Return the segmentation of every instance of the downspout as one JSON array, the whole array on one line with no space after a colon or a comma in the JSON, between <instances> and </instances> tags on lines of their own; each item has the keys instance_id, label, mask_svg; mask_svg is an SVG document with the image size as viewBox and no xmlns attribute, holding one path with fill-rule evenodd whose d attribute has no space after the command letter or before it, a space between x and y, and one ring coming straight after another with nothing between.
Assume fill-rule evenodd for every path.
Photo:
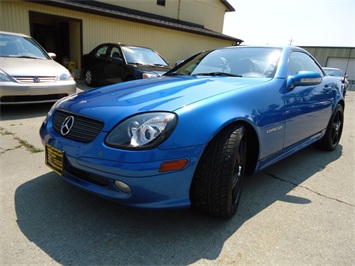
<instances>
[{"instance_id":1,"label":"downspout","mask_svg":"<svg viewBox=\"0 0 355 266\"><path fill-rule=\"evenodd\" d=\"M178 22L180 19L181 4L181 0L178 0L178 4L177 17Z\"/></svg>"}]
</instances>

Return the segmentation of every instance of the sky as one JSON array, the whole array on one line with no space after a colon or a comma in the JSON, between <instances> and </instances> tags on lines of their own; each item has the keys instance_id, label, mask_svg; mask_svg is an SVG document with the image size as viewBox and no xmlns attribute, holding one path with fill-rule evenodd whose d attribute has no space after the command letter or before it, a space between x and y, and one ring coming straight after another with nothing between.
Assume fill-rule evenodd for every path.
<instances>
[{"instance_id":1,"label":"sky","mask_svg":"<svg viewBox=\"0 0 355 266\"><path fill-rule=\"evenodd\" d=\"M308 46L355 47L355 0L227 0L237 11L225 13L223 33L244 40L244 45L285 45Z\"/></svg>"}]
</instances>

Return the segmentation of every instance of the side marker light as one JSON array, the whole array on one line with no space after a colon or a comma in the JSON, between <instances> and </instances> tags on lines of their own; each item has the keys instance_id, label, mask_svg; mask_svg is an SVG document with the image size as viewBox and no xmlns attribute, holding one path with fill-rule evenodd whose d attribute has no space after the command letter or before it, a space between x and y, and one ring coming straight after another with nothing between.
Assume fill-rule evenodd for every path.
<instances>
[{"instance_id":1,"label":"side marker light","mask_svg":"<svg viewBox=\"0 0 355 266\"><path fill-rule=\"evenodd\" d=\"M164 162L160 165L159 172L163 172L172 171L180 170L184 168L185 168L188 163L188 160L186 159L179 159L181 160L176 160L172 161Z\"/></svg>"}]
</instances>

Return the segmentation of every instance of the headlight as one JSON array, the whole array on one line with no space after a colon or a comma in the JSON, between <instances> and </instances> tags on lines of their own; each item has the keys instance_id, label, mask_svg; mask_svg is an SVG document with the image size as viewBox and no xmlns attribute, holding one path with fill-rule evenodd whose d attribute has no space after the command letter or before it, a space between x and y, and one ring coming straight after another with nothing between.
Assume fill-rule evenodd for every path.
<instances>
[{"instance_id":1,"label":"headlight","mask_svg":"<svg viewBox=\"0 0 355 266\"><path fill-rule=\"evenodd\" d=\"M146 72L144 73L143 74L143 78L154 78L160 76L158 74Z\"/></svg>"},{"instance_id":2,"label":"headlight","mask_svg":"<svg viewBox=\"0 0 355 266\"><path fill-rule=\"evenodd\" d=\"M63 73L59 76L59 80L64 81L69 80L73 80L73 78L69 71L67 71Z\"/></svg>"},{"instance_id":3,"label":"headlight","mask_svg":"<svg viewBox=\"0 0 355 266\"><path fill-rule=\"evenodd\" d=\"M110 132L106 138L106 144L109 146L125 149L147 149L155 147L161 143L167 138L174 128L177 122L176 114L165 112L153 112L151 113L147 113L136 115L127 119L118 125Z\"/></svg>"}]
</instances>

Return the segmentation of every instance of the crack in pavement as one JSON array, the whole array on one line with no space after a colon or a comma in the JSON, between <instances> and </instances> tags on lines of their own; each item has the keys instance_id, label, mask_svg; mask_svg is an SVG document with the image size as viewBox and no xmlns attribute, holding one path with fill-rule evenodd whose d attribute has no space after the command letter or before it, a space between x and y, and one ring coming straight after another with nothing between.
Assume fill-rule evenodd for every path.
<instances>
[{"instance_id":1,"label":"crack in pavement","mask_svg":"<svg viewBox=\"0 0 355 266\"><path fill-rule=\"evenodd\" d=\"M36 153L43 152L44 150L40 148L37 148L33 145L22 139L18 137L13 133L2 127L0 127L0 135L4 135L2 136L8 135L13 137L13 139L19 142L19 146L17 146L11 149L4 149L0 154L4 154L7 151L9 151L17 149L21 147L25 147L28 151L32 153Z\"/></svg>"},{"instance_id":2,"label":"crack in pavement","mask_svg":"<svg viewBox=\"0 0 355 266\"><path fill-rule=\"evenodd\" d=\"M271 173L264 172L264 174L282 182L288 183L293 185L295 187L300 187L305 189L309 191L327 199L333 200L346 205L353 207L355 207L355 205L338 199L331 197L325 195L309 188L305 186L300 185L296 183L292 182L288 180L283 179Z\"/></svg>"},{"instance_id":3,"label":"crack in pavement","mask_svg":"<svg viewBox=\"0 0 355 266\"><path fill-rule=\"evenodd\" d=\"M19 146L17 146L11 149L4 149L4 150L0 152L0 155L4 154L9 151L12 151L18 149L22 147L20 144ZM1 150L1 146L0 148Z\"/></svg>"}]
</instances>

